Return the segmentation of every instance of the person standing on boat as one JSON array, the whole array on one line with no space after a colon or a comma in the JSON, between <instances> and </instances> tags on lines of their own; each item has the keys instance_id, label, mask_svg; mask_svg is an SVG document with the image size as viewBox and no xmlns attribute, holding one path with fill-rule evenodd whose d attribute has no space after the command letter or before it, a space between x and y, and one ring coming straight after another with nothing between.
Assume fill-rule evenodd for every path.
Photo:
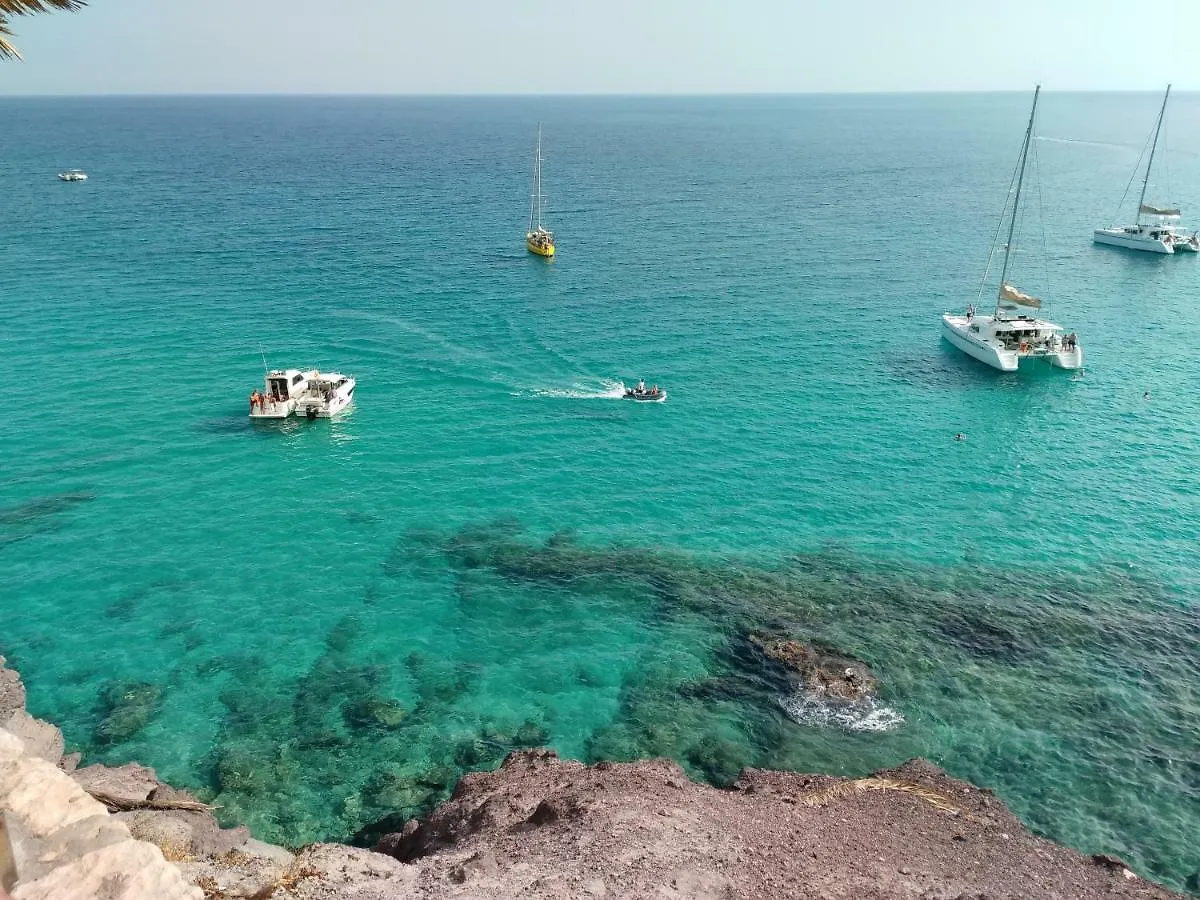
<instances>
[{"instance_id":1,"label":"person standing on boat","mask_svg":"<svg viewBox=\"0 0 1200 900\"><path fill-rule=\"evenodd\" d=\"M637 392L641 393L645 392L645 384L644 379L640 379L635 389Z\"/></svg>"}]
</instances>

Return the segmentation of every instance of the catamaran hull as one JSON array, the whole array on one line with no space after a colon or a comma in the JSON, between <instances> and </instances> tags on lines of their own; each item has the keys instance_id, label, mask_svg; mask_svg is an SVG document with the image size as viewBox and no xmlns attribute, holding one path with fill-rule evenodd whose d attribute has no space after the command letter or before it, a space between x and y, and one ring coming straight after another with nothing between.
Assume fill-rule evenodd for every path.
<instances>
[{"instance_id":1,"label":"catamaran hull","mask_svg":"<svg viewBox=\"0 0 1200 900\"><path fill-rule=\"evenodd\" d=\"M943 337L954 346L963 352L981 362L1001 371L1016 371L1018 367L1017 352L1004 351L962 333L954 326L943 319Z\"/></svg>"},{"instance_id":2,"label":"catamaran hull","mask_svg":"<svg viewBox=\"0 0 1200 900\"><path fill-rule=\"evenodd\" d=\"M1055 367L1070 370L1083 368L1083 348L1077 345L1073 350L1045 351L1030 351L1008 350L997 347L971 335L964 326L957 325L943 316L943 337L954 346L971 357L997 370L1008 372L1017 371L1022 361L1044 360Z\"/></svg>"},{"instance_id":3,"label":"catamaran hull","mask_svg":"<svg viewBox=\"0 0 1200 900\"><path fill-rule=\"evenodd\" d=\"M1161 254L1174 254L1175 250L1173 245L1165 241L1139 237L1120 230L1097 229L1094 233L1094 241L1098 243Z\"/></svg>"}]
</instances>

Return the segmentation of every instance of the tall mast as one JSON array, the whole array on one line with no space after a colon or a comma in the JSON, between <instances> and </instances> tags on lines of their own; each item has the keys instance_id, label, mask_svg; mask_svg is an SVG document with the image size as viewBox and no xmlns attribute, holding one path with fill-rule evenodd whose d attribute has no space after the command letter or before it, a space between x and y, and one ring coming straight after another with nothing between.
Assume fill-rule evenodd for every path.
<instances>
[{"instance_id":1,"label":"tall mast","mask_svg":"<svg viewBox=\"0 0 1200 900\"><path fill-rule=\"evenodd\" d=\"M1170 91L1172 85L1168 84L1157 121L1155 132L1138 205L1136 222L1140 224L1140 218L1152 165Z\"/></svg>"},{"instance_id":2,"label":"tall mast","mask_svg":"<svg viewBox=\"0 0 1200 900\"><path fill-rule=\"evenodd\" d=\"M1035 118L1038 99L1040 92L1040 85L1036 85L1032 109L1023 144L1018 178L1009 230L1005 248L1005 255L1000 282L1002 291L1006 280L1010 259L1024 176ZM995 314L999 315L999 295Z\"/></svg>"},{"instance_id":3,"label":"tall mast","mask_svg":"<svg viewBox=\"0 0 1200 900\"><path fill-rule=\"evenodd\" d=\"M541 228L541 187L540 183L541 177L541 123L538 122L537 139L535 153L533 194L531 202L531 214L529 232L534 231L535 220L537 226Z\"/></svg>"}]
</instances>

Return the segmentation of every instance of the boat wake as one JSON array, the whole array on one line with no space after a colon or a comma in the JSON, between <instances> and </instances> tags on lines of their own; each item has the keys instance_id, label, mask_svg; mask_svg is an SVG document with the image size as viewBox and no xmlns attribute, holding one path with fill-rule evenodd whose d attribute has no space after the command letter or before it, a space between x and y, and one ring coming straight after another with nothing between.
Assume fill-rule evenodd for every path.
<instances>
[{"instance_id":1,"label":"boat wake","mask_svg":"<svg viewBox=\"0 0 1200 900\"><path fill-rule=\"evenodd\" d=\"M857 732L886 732L894 730L904 723L904 717L897 711L870 700L854 703L816 695L802 690L776 699L790 719L798 724L811 727L835 727Z\"/></svg>"},{"instance_id":2,"label":"boat wake","mask_svg":"<svg viewBox=\"0 0 1200 900\"><path fill-rule=\"evenodd\" d=\"M1033 138L1040 142L1087 146L1125 151L1138 151L1138 147L1132 144L1065 138L1038 135Z\"/></svg>"},{"instance_id":3,"label":"boat wake","mask_svg":"<svg viewBox=\"0 0 1200 900\"><path fill-rule=\"evenodd\" d=\"M564 399L586 399L590 400L605 399L622 399L626 391L625 383L618 381L602 381L599 387L578 383L570 388L560 388L538 389L533 391L534 396Z\"/></svg>"}]
</instances>

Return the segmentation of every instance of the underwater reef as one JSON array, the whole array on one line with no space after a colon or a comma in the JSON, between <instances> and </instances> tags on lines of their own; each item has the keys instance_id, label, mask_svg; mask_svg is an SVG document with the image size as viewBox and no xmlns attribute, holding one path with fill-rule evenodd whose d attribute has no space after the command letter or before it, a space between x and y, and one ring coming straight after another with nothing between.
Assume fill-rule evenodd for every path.
<instances>
[{"instance_id":1,"label":"underwater reef","mask_svg":"<svg viewBox=\"0 0 1200 900\"><path fill-rule=\"evenodd\" d=\"M0 804L7 828L0 831L0 888L17 898L52 897L56 900L221 900L247 897L280 900L399 900L410 897L675 897L768 899L807 896L858 898L981 896L1169 898L1176 895L1139 877L1124 860L1104 853L1086 856L1031 834L990 792L954 779L923 759L854 779L747 769L724 791L694 782L670 760L587 766L544 749L512 751L498 769L459 778L452 796L420 819L396 817L396 829L382 834L372 850L325 842L290 849L258 841L244 825L221 829L210 807L134 762L113 768L63 756L59 729L27 714L22 679L0 659ZM757 639L752 642L791 673L813 674L813 652ZM359 709L369 727L389 726L398 708L387 702ZM858 686L863 674L851 664L841 674ZM1200 887L1196 872L1185 881L1189 890Z\"/></svg>"},{"instance_id":2,"label":"underwater reef","mask_svg":"<svg viewBox=\"0 0 1200 900\"><path fill-rule=\"evenodd\" d=\"M182 785L216 807L223 824L248 824L258 837L295 847L322 840L369 845L446 800L463 773L495 769L514 750L545 746L588 764L667 757L695 779L726 788L747 768L857 776L924 755L957 777L992 787L1035 832L1089 852L1115 852L1145 874L1179 887L1195 868L1190 836L1200 832L1200 764L1193 738L1200 730L1200 616L1168 588L1127 570L1027 573L971 567L936 568L868 558L834 547L774 559L716 558L631 544L592 545L569 532L529 535L517 520L498 520L450 530L414 530L401 534L325 635L319 651L292 674L282 672L273 651L220 653L187 622L170 639L190 638L176 669L155 682L117 682L103 689L85 752L116 763L150 739L173 684L186 676L210 684L218 715L210 750L194 755Z\"/></svg>"}]
</instances>

